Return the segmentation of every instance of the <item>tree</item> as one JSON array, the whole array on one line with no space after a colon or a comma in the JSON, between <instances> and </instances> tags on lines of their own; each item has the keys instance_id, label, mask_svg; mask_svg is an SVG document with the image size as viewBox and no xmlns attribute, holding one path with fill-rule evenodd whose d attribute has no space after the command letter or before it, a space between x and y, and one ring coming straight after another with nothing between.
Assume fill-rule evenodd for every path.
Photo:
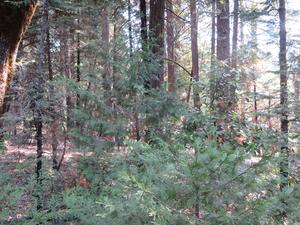
<instances>
[{"instance_id":1,"label":"tree","mask_svg":"<svg viewBox=\"0 0 300 225\"><path fill-rule=\"evenodd\" d=\"M195 108L200 109L200 99L197 86L199 81L199 64L198 45L198 24L197 11L196 0L191 0L190 3L191 26L191 41L192 61L192 74L195 84L193 89L194 93L194 104Z\"/></svg>"},{"instance_id":2,"label":"tree","mask_svg":"<svg viewBox=\"0 0 300 225\"><path fill-rule=\"evenodd\" d=\"M13 68L19 44L27 28L30 23L36 9L37 4L37 0L27 2L15 2L1 1L0 4L0 78L0 117L4 112L5 96L12 80L13 76Z\"/></svg>"},{"instance_id":3,"label":"tree","mask_svg":"<svg viewBox=\"0 0 300 225\"><path fill-rule=\"evenodd\" d=\"M233 28L232 45L232 68L235 69L237 68L237 55L238 37L238 30L239 12L239 0L234 0L234 10L233 14L234 14L233 24Z\"/></svg>"},{"instance_id":4,"label":"tree","mask_svg":"<svg viewBox=\"0 0 300 225\"><path fill-rule=\"evenodd\" d=\"M216 97L218 108L222 111L227 111L230 107L232 103L232 91L229 84L230 79L228 75L229 73L230 49L230 23L229 4L229 0L217 0L217 9L218 13L217 18L217 58L221 65L220 68L219 75L216 80Z\"/></svg>"},{"instance_id":5,"label":"tree","mask_svg":"<svg viewBox=\"0 0 300 225\"><path fill-rule=\"evenodd\" d=\"M217 8L218 12L217 19L217 59L228 65L230 58L230 23L229 4L229 0L217 0Z\"/></svg>"},{"instance_id":6,"label":"tree","mask_svg":"<svg viewBox=\"0 0 300 225\"><path fill-rule=\"evenodd\" d=\"M106 100L108 105L110 104L110 100L108 99L108 95L111 89L110 80L110 65L109 58L105 54L109 54L110 50L110 38L109 19L109 9L107 5L104 5L101 10L101 40L103 44L103 59L102 61L103 71L102 75L103 79L103 87L105 91Z\"/></svg>"},{"instance_id":7,"label":"tree","mask_svg":"<svg viewBox=\"0 0 300 225\"><path fill-rule=\"evenodd\" d=\"M213 100L214 102L215 86L215 71L216 45L216 0L212 0L212 4L211 20L211 53L210 72L210 103L212 106Z\"/></svg>"},{"instance_id":8,"label":"tree","mask_svg":"<svg viewBox=\"0 0 300 225\"><path fill-rule=\"evenodd\" d=\"M140 13L141 29L142 48L144 50L148 49L147 48L148 33L147 30L147 8L146 1L144 0L140 0Z\"/></svg>"},{"instance_id":9,"label":"tree","mask_svg":"<svg viewBox=\"0 0 300 225\"><path fill-rule=\"evenodd\" d=\"M288 179L289 175L288 170L288 160L289 156L288 141L288 129L289 124L288 117L288 89L287 82L288 84L287 67L287 58L286 54L287 50L286 31L286 13L285 0L279 0L279 6L278 13L279 11L280 33L280 50L279 55L280 77L280 102L281 110L280 119L281 141L280 139L281 144L280 148L281 148L282 161L280 163L280 173L281 177L280 190L283 191L288 185ZM284 199L283 201L284 208L282 212L283 222L286 218L286 203Z\"/></svg>"},{"instance_id":10,"label":"tree","mask_svg":"<svg viewBox=\"0 0 300 225\"><path fill-rule=\"evenodd\" d=\"M173 2L174 1L170 0L168 1L167 2L167 32L166 30L167 36L167 53L168 59L172 60L172 61L168 61L167 67L168 69L168 91L171 92L175 92L175 85L176 81L175 72L175 66L173 62L175 59L175 42L174 27L174 23L173 6Z\"/></svg>"},{"instance_id":11,"label":"tree","mask_svg":"<svg viewBox=\"0 0 300 225\"><path fill-rule=\"evenodd\" d=\"M164 47L164 20L165 0L150 0L150 19L149 28L151 44L152 48L151 49L153 56L153 63L158 65L157 66L150 79L150 87L156 89L160 87L163 80L163 76L164 70L163 65L164 65L163 61Z\"/></svg>"}]
</instances>

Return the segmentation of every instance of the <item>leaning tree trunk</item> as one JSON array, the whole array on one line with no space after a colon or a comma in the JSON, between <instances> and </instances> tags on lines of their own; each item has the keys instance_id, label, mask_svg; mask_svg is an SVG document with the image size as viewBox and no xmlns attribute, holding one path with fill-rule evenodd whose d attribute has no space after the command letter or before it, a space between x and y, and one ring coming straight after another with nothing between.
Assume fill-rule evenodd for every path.
<instances>
[{"instance_id":1,"label":"leaning tree trunk","mask_svg":"<svg viewBox=\"0 0 300 225\"><path fill-rule=\"evenodd\" d=\"M37 0L34 0L29 3L14 3L14 1L8 2L4 1L0 1L0 117L4 112L4 103L5 95L9 87L12 80L13 74L13 66L15 61L18 48L20 42L22 37L25 32L27 27L31 21L33 15L35 11L37 4Z\"/></svg>"}]
</instances>

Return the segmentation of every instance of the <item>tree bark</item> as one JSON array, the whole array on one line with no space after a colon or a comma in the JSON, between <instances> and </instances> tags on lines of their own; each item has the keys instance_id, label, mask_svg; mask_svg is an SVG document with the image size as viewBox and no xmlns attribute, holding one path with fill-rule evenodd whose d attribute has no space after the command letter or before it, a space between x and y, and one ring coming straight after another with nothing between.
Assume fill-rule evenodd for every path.
<instances>
[{"instance_id":1,"label":"tree bark","mask_svg":"<svg viewBox=\"0 0 300 225\"><path fill-rule=\"evenodd\" d=\"M31 21L32 17L34 14L37 4L37 0L26 3L18 3L18 5L5 1L0 1L0 117L4 112L4 103L5 95L9 87L13 77L13 68L16 58L18 47L22 37Z\"/></svg>"},{"instance_id":2,"label":"tree bark","mask_svg":"<svg viewBox=\"0 0 300 225\"><path fill-rule=\"evenodd\" d=\"M175 60L175 40L174 29L174 25L173 6L173 0L168 0L170 1L167 1L167 26L167 55L169 59L174 60ZM168 91L171 92L175 92L175 85L176 81L175 72L175 64L170 61L169 60L167 65L168 71Z\"/></svg>"},{"instance_id":3,"label":"tree bark","mask_svg":"<svg viewBox=\"0 0 300 225\"><path fill-rule=\"evenodd\" d=\"M229 0L217 0L217 8L218 12L217 19L217 59L227 64L229 63L230 55L230 23L229 4Z\"/></svg>"},{"instance_id":4,"label":"tree bark","mask_svg":"<svg viewBox=\"0 0 300 225\"><path fill-rule=\"evenodd\" d=\"M212 31L211 36L211 66L213 65L215 57L216 49L216 18L215 20L216 14L216 0L212 0L212 6L211 23L211 33Z\"/></svg>"},{"instance_id":5,"label":"tree bark","mask_svg":"<svg viewBox=\"0 0 300 225\"><path fill-rule=\"evenodd\" d=\"M231 76L228 76L229 72L230 50L230 23L229 4L229 0L217 0L217 9L218 13L217 18L217 58L220 63L218 73L220 73L216 79L215 96L215 100L217 101L217 105L221 113L222 112L226 112L231 109L233 97L232 88L230 84Z\"/></svg>"},{"instance_id":6,"label":"tree bark","mask_svg":"<svg viewBox=\"0 0 300 225\"><path fill-rule=\"evenodd\" d=\"M81 79L81 71L80 67L81 63L81 49L80 42L81 42L80 38L80 34L81 33L77 32L77 38L76 49L77 53L76 60L76 80L78 84L80 83ZM80 95L81 94L77 93L76 100L76 105L79 110L80 107ZM80 27L80 12L78 9L78 15L77 22L78 30Z\"/></svg>"},{"instance_id":7,"label":"tree bark","mask_svg":"<svg viewBox=\"0 0 300 225\"><path fill-rule=\"evenodd\" d=\"M253 122L257 124L258 122L258 114L257 99L257 89L256 80L254 77L253 84L253 109L254 113L253 118Z\"/></svg>"},{"instance_id":8,"label":"tree bark","mask_svg":"<svg viewBox=\"0 0 300 225\"><path fill-rule=\"evenodd\" d=\"M108 7L104 6L101 11L101 26L102 30L101 31L101 35L103 46L103 51L106 55L103 54L102 64L103 68L103 76L102 74L103 82L103 87L105 91L105 96L107 104L108 105L110 105L109 93L111 89L110 81L111 77L110 70L110 65L108 57L110 50L109 44L110 44L110 38L109 22Z\"/></svg>"},{"instance_id":9,"label":"tree bark","mask_svg":"<svg viewBox=\"0 0 300 225\"><path fill-rule=\"evenodd\" d=\"M234 14L233 28L232 45L232 67L233 69L236 70L237 66L237 55L238 37L238 31L239 13L239 0L234 0L234 10L233 14ZM236 72L234 70L234 73Z\"/></svg>"},{"instance_id":10,"label":"tree bark","mask_svg":"<svg viewBox=\"0 0 300 225\"><path fill-rule=\"evenodd\" d=\"M49 97L50 103L50 111L51 121L49 125L49 131L51 140L52 156L52 168L56 170L57 170L57 150L58 142L56 133L58 125L58 123L55 118L55 106L53 98L54 92L54 88L50 82L50 91ZM51 83L52 82L54 78L52 66L51 49L50 31L49 16L49 2L45 0L43 7L43 22L44 30L46 30L46 38L45 53L47 58L47 62L48 78Z\"/></svg>"},{"instance_id":11,"label":"tree bark","mask_svg":"<svg viewBox=\"0 0 300 225\"><path fill-rule=\"evenodd\" d=\"M242 120L244 120L246 115L246 97L249 92L248 76L247 75L245 72L242 72L241 74L243 91L241 95L240 109L241 115ZM240 18L240 43L239 47L244 50L245 46L244 39L244 19ZM243 0L240 1L240 7L242 11L244 7ZM240 65L245 62L241 61L240 60Z\"/></svg>"},{"instance_id":12,"label":"tree bark","mask_svg":"<svg viewBox=\"0 0 300 225\"><path fill-rule=\"evenodd\" d=\"M147 8L146 1L144 0L140 0L140 14L141 26L141 30L142 48L145 52L146 50L148 45L147 43L148 39L147 24Z\"/></svg>"},{"instance_id":13,"label":"tree bark","mask_svg":"<svg viewBox=\"0 0 300 225\"><path fill-rule=\"evenodd\" d=\"M211 21L211 55L210 74L210 105L212 106L215 96L215 86L216 78L215 71L215 67L216 61L215 63L216 55L216 0L212 0L212 4Z\"/></svg>"},{"instance_id":14,"label":"tree bark","mask_svg":"<svg viewBox=\"0 0 300 225\"><path fill-rule=\"evenodd\" d=\"M295 76L293 78L294 92L294 115L297 121L299 121L300 117L300 83L299 74L297 73L293 75ZM300 64L299 62L298 64Z\"/></svg>"},{"instance_id":15,"label":"tree bark","mask_svg":"<svg viewBox=\"0 0 300 225\"><path fill-rule=\"evenodd\" d=\"M279 10L280 30L280 50L279 54L280 76L280 97L281 113L280 117L281 129L281 149L282 159L280 163L280 173L281 177L280 190L283 191L288 185L288 175L289 177L288 168L288 160L289 156L288 141L288 128L289 124L288 119L288 89L287 82L288 84L287 67L287 58L286 54L287 48L286 43L287 45L286 36L286 13L285 0L279 0L279 7L278 12ZM284 198L282 201L283 205L282 216L283 222L285 221L287 216L287 212L286 207L287 203Z\"/></svg>"},{"instance_id":16,"label":"tree bark","mask_svg":"<svg viewBox=\"0 0 300 225\"><path fill-rule=\"evenodd\" d=\"M152 46L151 50L152 50L153 58L152 62L158 65L158 68L154 70L152 76L150 79L150 87L156 89L160 88L161 84L163 81L164 66L163 62L164 48L164 16L165 4L165 0L150 0L150 21L149 26L150 38Z\"/></svg>"},{"instance_id":17,"label":"tree bark","mask_svg":"<svg viewBox=\"0 0 300 225\"><path fill-rule=\"evenodd\" d=\"M35 137L36 141L36 171L37 193L37 211L42 210L43 206L42 201L43 193L42 180L43 180L42 173L42 167L43 163L42 159L43 153L43 110L41 102L43 102L44 94L45 80L45 76L42 76L46 73L46 69L47 52L46 47L47 41L48 19L47 15L48 7L48 0L41 0L41 15L40 32L38 48L38 60L37 58L38 66L38 72L33 82L33 87L35 94L34 98L32 100L31 104L33 112L33 123L35 127L35 131L36 133Z\"/></svg>"},{"instance_id":18,"label":"tree bark","mask_svg":"<svg viewBox=\"0 0 300 225\"><path fill-rule=\"evenodd\" d=\"M193 78L195 83L193 88L194 106L196 109L200 110L200 103L199 90L197 87L199 80L199 64L198 45L198 24L197 11L196 0L190 0L190 6L191 26L191 41L192 61L192 70Z\"/></svg>"}]
</instances>

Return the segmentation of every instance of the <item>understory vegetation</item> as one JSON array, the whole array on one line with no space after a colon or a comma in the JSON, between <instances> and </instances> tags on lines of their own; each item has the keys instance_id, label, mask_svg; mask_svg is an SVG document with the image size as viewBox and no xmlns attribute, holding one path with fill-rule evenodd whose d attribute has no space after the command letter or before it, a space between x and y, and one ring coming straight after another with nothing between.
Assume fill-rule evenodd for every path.
<instances>
[{"instance_id":1,"label":"understory vegetation","mask_svg":"<svg viewBox=\"0 0 300 225\"><path fill-rule=\"evenodd\" d=\"M0 56L1 94L5 95L0 102L1 127L0 170L0 224L25 225L47 224L70 225L253 225L300 224L300 192L299 129L300 83L299 32L294 21L299 19L295 0L122 0L42 0L38 1L0 1ZM5 65L14 55L7 49L4 41L12 24L7 18L21 20L14 13L26 13L29 9L34 18L24 17L24 24L31 22L26 32L21 28L17 59L12 80L5 78L12 65ZM6 81L10 87L7 91L2 87Z\"/></svg>"}]
</instances>

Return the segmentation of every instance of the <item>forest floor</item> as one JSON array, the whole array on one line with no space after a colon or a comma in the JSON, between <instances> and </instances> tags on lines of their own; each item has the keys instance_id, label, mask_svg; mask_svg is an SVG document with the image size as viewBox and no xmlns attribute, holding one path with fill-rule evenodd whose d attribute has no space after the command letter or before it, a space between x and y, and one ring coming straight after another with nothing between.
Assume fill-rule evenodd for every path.
<instances>
[{"instance_id":1,"label":"forest floor","mask_svg":"<svg viewBox=\"0 0 300 225\"><path fill-rule=\"evenodd\" d=\"M7 142L5 144L5 149L0 154L0 224L11 224L12 221L21 220L28 215L29 210L33 208L34 204L34 187L36 182L35 179L35 166L36 148L35 144L28 144L20 146ZM47 184L47 190L49 195L53 192L63 192L64 189L69 188L72 184L75 185L74 181L77 179L77 162L82 153L71 151L67 149L63 162L59 171L57 172L52 170L51 159L51 150L50 146L44 145L43 156L45 160L43 160L43 174L46 180L50 181L50 186L48 181Z\"/></svg>"}]
</instances>

